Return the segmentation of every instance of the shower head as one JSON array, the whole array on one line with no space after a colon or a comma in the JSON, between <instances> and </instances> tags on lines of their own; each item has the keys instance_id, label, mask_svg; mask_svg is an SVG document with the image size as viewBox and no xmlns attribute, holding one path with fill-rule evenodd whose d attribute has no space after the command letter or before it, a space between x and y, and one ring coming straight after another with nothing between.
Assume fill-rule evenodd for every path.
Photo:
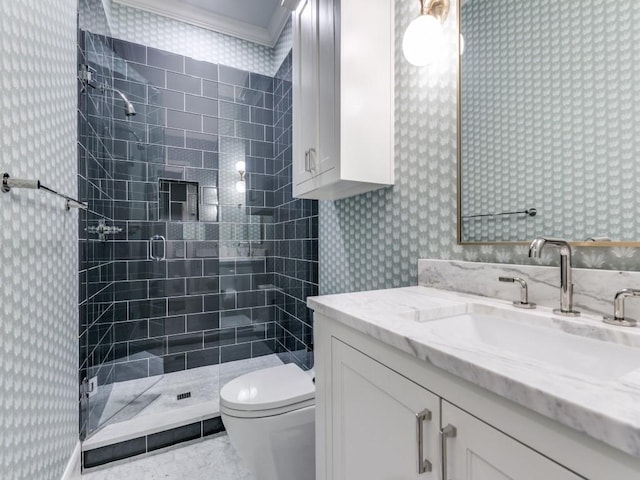
<instances>
[{"instance_id":1,"label":"shower head","mask_svg":"<svg viewBox=\"0 0 640 480\"><path fill-rule=\"evenodd\" d=\"M119 90L109 86L110 85L103 84L101 89L111 91L119 95L124 102L125 114L127 117L136 115L135 109L133 105L123 93Z\"/></svg>"}]
</instances>

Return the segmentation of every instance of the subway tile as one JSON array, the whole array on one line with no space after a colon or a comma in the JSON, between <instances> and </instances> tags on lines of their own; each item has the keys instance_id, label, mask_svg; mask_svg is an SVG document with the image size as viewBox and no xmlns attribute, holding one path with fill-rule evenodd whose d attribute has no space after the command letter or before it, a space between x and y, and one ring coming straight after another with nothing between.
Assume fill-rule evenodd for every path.
<instances>
[{"instance_id":1,"label":"subway tile","mask_svg":"<svg viewBox=\"0 0 640 480\"><path fill-rule=\"evenodd\" d=\"M218 99L230 102L235 102L235 87L232 85L218 84Z\"/></svg>"},{"instance_id":2,"label":"subway tile","mask_svg":"<svg viewBox=\"0 0 640 480\"><path fill-rule=\"evenodd\" d=\"M175 279L159 280L149 280L149 296L150 298L185 296L185 280L182 278Z\"/></svg>"},{"instance_id":3,"label":"subway tile","mask_svg":"<svg viewBox=\"0 0 640 480\"><path fill-rule=\"evenodd\" d=\"M204 312L213 312L221 309L221 299L225 297L219 294L214 294L212 295L204 295L203 299L204 305ZM235 308L235 292L233 295L233 307L230 308Z\"/></svg>"},{"instance_id":4,"label":"subway tile","mask_svg":"<svg viewBox=\"0 0 640 480\"><path fill-rule=\"evenodd\" d=\"M166 278L166 265L162 262L158 262L147 260L129 261L125 263L127 270L127 280L143 280L157 278Z\"/></svg>"},{"instance_id":5,"label":"subway tile","mask_svg":"<svg viewBox=\"0 0 640 480\"><path fill-rule=\"evenodd\" d=\"M203 300L201 296L196 296L194 297L176 297L168 299L168 314L171 315L198 313L203 312Z\"/></svg>"},{"instance_id":6,"label":"subway tile","mask_svg":"<svg viewBox=\"0 0 640 480\"><path fill-rule=\"evenodd\" d=\"M157 87L164 88L166 85L166 76L164 70L150 66L133 63L127 63L127 80L142 84L149 83Z\"/></svg>"},{"instance_id":7,"label":"subway tile","mask_svg":"<svg viewBox=\"0 0 640 480\"><path fill-rule=\"evenodd\" d=\"M146 318L162 317L167 316L167 299L153 299L149 300L130 301L128 307L130 320L134 320Z\"/></svg>"},{"instance_id":8,"label":"subway tile","mask_svg":"<svg viewBox=\"0 0 640 480\"><path fill-rule=\"evenodd\" d=\"M191 149L169 147L167 150L167 163L171 165L177 165L201 168L202 166L202 151ZM192 134L192 132L185 132L188 134Z\"/></svg>"},{"instance_id":9,"label":"subway tile","mask_svg":"<svg viewBox=\"0 0 640 480\"><path fill-rule=\"evenodd\" d=\"M220 354L218 348L211 348L202 350L187 352L187 369L197 368L205 366L213 365L217 365L219 362L219 358Z\"/></svg>"},{"instance_id":10,"label":"subway tile","mask_svg":"<svg viewBox=\"0 0 640 480\"><path fill-rule=\"evenodd\" d=\"M273 338L271 339L251 342L251 354L252 358L268 355L276 353L276 342Z\"/></svg>"},{"instance_id":11,"label":"subway tile","mask_svg":"<svg viewBox=\"0 0 640 480\"><path fill-rule=\"evenodd\" d=\"M204 344L205 348L219 347L225 345L232 345L236 343L236 332L235 328L228 328L224 329L218 329L211 331L204 331Z\"/></svg>"},{"instance_id":12,"label":"subway tile","mask_svg":"<svg viewBox=\"0 0 640 480\"><path fill-rule=\"evenodd\" d=\"M247 326L251 326L251 313L250 309L244 309L242 310L237 310L225 311L221 312L220 319L221 326L225 328Z\"/></svg>"},{"instance_id":13,"label":"subway tile","mask_svg":"<svg viewBox=\"0 0 640 480\"><path fill-rule=\"evenodd\" d=\"M149 336L154 337L179 334L186 332L186 317L182 315L183 316L176 316L151 319L149 321Z\"/></svg>"},{"instance_id":14,"label":"subway tile","mask_svg":"<svg viewBox=\"0 0 640 480\"><path fill-rule=\"evenodd\" d=\"M203 347L203 333L191 333L168 336L168 353L170 354L190 351L197 350L201 350Z\"/></svg>"},{"instance_id":15,"label":"subway tile","mask_svg":"<svg viewBox=\"0 0 640 480\"><path fill-rule=\"evenodd\" d=\"M88 450L83 453L83 464L84 468L96 467L113 461L122 459L141 454L146 452L146 437L140 437L134 439L99 448Z\"/></svg>"},{"instance_id":16,"label":"subway tile","mask_svg":"<svg viewBox=\"0 0 640 480\"><path fill-rule=\"evenodd\" d=\"M186 94L186 111L194 113L199 113L205 115L213 116L214 117L218 115L218 101L213 99L207 98L201 96L197 96Z\"/></svg>"},{"instance_id":17,"label":"subway tile","mask_svg":"<svg viewBox=\"0 0 640 480\"><path fill-rule=\"evenodd\" d=\"M209 151L218 151L218 136L210 134L186 131L186 147L191 148Z\"/></svg>"},{"instance_id":18,"label":"subway tile","mask_svg":"<svg viewBox=\"0 0 640 480\"><path fill-rule=\"evenodd\" d=\"M202 61L196 60L185 56L185 73L190 75L216 81L218 78L218 65L213 63Z\"/></svg>"},{"instance_id":19,"label":"subway tile","mask_svg":"<svg viewBox=\"0 0 640 480\"><path fill-rule=\"evenodd\" d=\"M230 67L223 65L219 65L219 69L218 73L220 82L240 86L244 86L249 87L249 72Z\"/></svg>"},{"instance_id":20,"label":"subway tile","mask_svg":"<svg viewBox=\"0 0 640 480\"><path fill-rule=\"evenodd\" d=\"M200 294L205 294L218 293L219 289L219 282L217 277L205 277L201 278L186 278L187 286L187 295Z\"/></svg>"},{"instance_id":21,"label":"subway tile","mask_svg":"<svg viewBox=\"0 0 640 480\"><path fill-rule=\"evenodd\" d=\"M244 105L238 104L222 101L219 101L219 117L227 119L245 121L249 121L250 114L250 110L248 106Z\"/></svg>"},{"instance_id":22,"label":"subway tile","mask_svg":"<svg viewBox=\"0 0 640 480\"><path fill-rule=\"evenodd\" d=\"M203 264L202 260L176 260L174 261L167 262L167 274L169 278L180 277L200 277L203 273Z\"/></svg>"},{"instance_id":23,"label":"subway tile","mask_svg":"<svg viewBox=\"0 0 640 480\"><path fill-rule=\"evenodd\" d=\"M135 281L131 282L127 281L127 282L116 282L114 288L115 299L119 301L128 300L139 300L148 298L148 287L146 281Z\"/></svg>"},{"instance_id":24,"label":"subway tile","mask_svg":"<svg viewBox=\"0 0 640 480\"><path fill-rule=\"evenodd\" d=\"M115 340L117 342L124 342L148 337L148 324L147 320L135 321L119 322L114 324Z\"/></svg>"},{"instance_id":25,"label":"subway tile","mask_svg":"<svg viewBox=\"0 0 640 480\"><path fill-rule=\"evenodd\" d=\"M162 106L171 109L184 111L185 107L185 94L182 92L157 88L149 86L148 89L148 100L151 105Z\"/></svg>"},{"instance_id":26,"label":"subway tile","mask_svg":"<svg viewBox=\"0 0 640 480\"><path fill-rule=\"evenodd\" d=\"M237 308L245 308L262 306L266 306L266 296L264 291L251 291L247 292L237 292Z\"/></svg>"},{"instance_id":27,"label":"subway tile","mask_svg":"<svg viewBox=\"0 0 640 480\"><path fill-rule=\"evenodd\" d=\"M192 314L187 316L187 331L191 332L203 330L209 330L218 329L220 325L219 316L219 312L209 312L205 313L197 314Z\"/></svg>"},{"instance_id":28,"label":"subway tile","mask_svg":"<svg viewBox=\"0 0 640 480\"><path fill-rule=\"evenodd\" d=\"M147 50L145 46L113 38L113 50L115 54L123 58L123 59L138 63L145 64L147 60L146 53Z\"/></svg>"},{"instance_id":29,"label":"subway tile","mask_svg":"<svg viewBox=\"0 0 640 480\"><path fill-rule=\"evenodd\" d=\"M215 418L208 419L203 421L203 436L206 436L216 434L222 432L226 430L221 418L216 416Z\"/></svg>"},{"instance_id":30,"label":"subway tile","mask_svg":"<svg viewBox=\"0 0 640 480\"><path fill-rule=\"evenodd\" d=\"M257 107L251 107L251 122L254 123L268 125L273 125L273 110L269 109L265 109Z\"/></svg>"},{"instance_id":31,"label":"subway tile","mask_svg":"<svg viewBox=\"0 0 640 480\"><path fill-rule=\"evenodd\" d=\"M155 235L166 235L166 224L158 222L127 222L126 230L127 232L127 238L130 240L146 240ZM144 184L147 185L155 186L155 184Z\"/></svg>"},{"instance_id":32,"label":"subway tile","mask_svg":"<svg viewBox=\"0 0 640 480\"><path fill-rule=\"evenodd\" d=\"M167 88L187 93L198 95L202 95L202 80L199 78L167 71Z\"/></svg>"},{"instance_id":33,"label":"subway tile","mask_svg":"<svg viewBox=\"0 0 640 480\"><path fill-rule=\"evenodd\" d=\"M211 134L219 134L219 120L220 119L208 116L203 116L203 132Z\"/></svg>"},{"instance_id":34,"label":"subway tile","mask_svg":"<svg viewBox=\"0 0 640 480\"><path fill-rule=\"evenodd\" d=\"M254 140L265 141L265 129L264 125L241 122L237 121L239 122L235 122L235 133L237 137Z\"/></svg>"},{"instance_id":35,"label":"subway tile","mask_svg":"<svg viewBox=\"0 0 640 480\"><path fill-rule=\"evenodd\" d=\"M147 47L147 64L156 67L181 73L184 72L184 57L180 55L149 47Z\"/></svg>"},{"instance_id":36,"label":"subway tile","mask_svg":"<svg viewBox=\"0 0 640 480\"><path fill-rule=\"evenodd\" d=\"M266 337L266 328L265 324L255 324L255 325L243 327L238 327L236 332L237 338L237 343L242 343L251 341L264 340Z\"/></svg>"},{"instance_id":37,"label":"subway tile","mask_svg":"<svg viewBox=\"0 0 640 480\"><path fill-rule=\"evenodd\" d=\"M184 129L201 132L202 130L202 116L195 114L186 112L182 112L174 110L167 110L167 126L174 128Z\"/></svg>"},{"instance_id":38,"label":"subway tile","mask_svg":"<svg viewBox=\"0 0 640 480\"><path fill-rule=\"evenodd\" d=\"M251 358L251 343L246 343L244 344L225 346L221 347L221 363L223 363Z\"/></svg>"},{"instance_id":39,"label":"subway tile","mask_svg":"<svg viewBox=\"0 0 640 480\"><path fill-rule=\"evenodd\" d=\"M267 92L273 92L273 78L263 75L251 72L250 75L250 88Z\"/></svg>"},{"instance_id":40,"label":"subway tile","mask_svg":"<svg viewBox=\"0 0 640 480\"><path fill-rule=\"evenodd\" d=\"M164 373L170 373L185 370L186 368L186 357L185 353L181 353L177 354L171 354L163 357L163 367Z\"/></svg>"},{"instance_id":41,"label":"subway tile","mask_svg":"<svg viewBox=\"0 0 640 480\"><path fill-rule=\"evenodd\" d=\"M186 241L187 248L187 252L186 254L187 258L206 258L217 257L219 254L218 246L218 242L210 241Z\"/></svg>"},{"instance_id":42,"label":"subway tile","mask_svg":"<svg viewBox=\"0 0 640 480\"><path fill-rule=\"evenodd\" d=\"M217 82L205 80L203 78L202 85L203 90L202 95L206 97L214 98L218 98L218 84Z\"/></svg>"},{"instance_id":43,"label":"subway tile","mask_svg":"<svg viewBox=\"0 0 640 480\"><path fill-rule=\"evenodd\" d=\"M156 357L161 356L167 353L166 348L167 341L165 336L160 338L153 338L133 341L129 342L128 349L129 347L129 356L135 358Z\"/></svg>"},{"instance_id":44,"label":"subway tile","mask_svg":"<svg viewBox=\"0 0 640 480\"><path fill-rule=\"evenodd\" d=\"M201 422L198 422L153 434L147 436L147 449L149 452L170 446L179 443L196 439L201 437Z\"/></svg>"},{"instance_id":45,"label":"subway tile","mask_svg":"<svg viewBox=\"0 0 640 480\"><path fill-rule=\"evenodd\" d=\"M253 106L264 107L265 93L261 91L238 87L235 87L235 102Z\"/></svg>"}]
</instances>

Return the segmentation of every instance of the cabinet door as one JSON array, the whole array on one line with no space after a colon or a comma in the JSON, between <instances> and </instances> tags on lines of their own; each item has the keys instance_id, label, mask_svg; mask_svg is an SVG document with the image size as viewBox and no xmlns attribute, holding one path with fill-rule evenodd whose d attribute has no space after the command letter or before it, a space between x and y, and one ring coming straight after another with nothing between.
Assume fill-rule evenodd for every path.
<instances>
[{"instance_id":1,"label":"cabinet door","mask_svg":"<svg viewBox=\"0 0 640 480\"><path fill-rule=\"evenodd\" d=\"M442 426L453 425L456 430L455 436L445 439L443 448L447 458L446 465L446 480L576 480L582 478L542 455L447 402L442 401Z\"/></svg>"},{"instance_id":2,"label":"cabinet door","mask_svg":"<svg viewBox=\"0 0 640 480\"><path fill-rule=\"evenodd\" d=\"M294 185L300 185L311 180L313 176L313 172L310 167L310 157L318 148L318 0L302 0L294 14L293 29L294 36L292 76L293 100L293 156L292 160Z\"/></svg>"},{"instance_id":3,"label":"cabinet door","mask_svg":"<svg viewBox=\"0 0 640 480\"><path fill-rule=\"evenodd\" d=\"M340 6L339 0L318 0L318 93L319 97L318 110L318 150L312 154L312 166L314 175L319 175L335 168L339 168L340 154L339 132L340 128L340 96L339 75L340 53L338 49L339 10Z\"/></svg>"},{"instance_id":4,"label":"cabinet door","mask_svg":"<svg viewBox=\"0 0 640 480\"><path fill-rule=\"evenodd\" d=\"M410 479L437 480L436 472L419 473L419 461L418 444L422 443L422 458L432 463L437 459L439 407L439 399L433 394L360 352L334 338L331 345L332 355L331 375L332 379L332 433L329 439L333 459L332 480L403 480ZM431 418L427 415L419 416L428 409ZM422 439L419 443L419 433Z\"/></svg>"}]
</instances>

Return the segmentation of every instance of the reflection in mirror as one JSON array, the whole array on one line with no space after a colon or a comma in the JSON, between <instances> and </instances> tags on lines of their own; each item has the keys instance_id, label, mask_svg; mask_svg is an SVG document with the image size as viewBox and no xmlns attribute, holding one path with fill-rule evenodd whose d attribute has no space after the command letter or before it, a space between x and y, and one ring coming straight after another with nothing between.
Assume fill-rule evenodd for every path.
<instances>
[{"instance_id":1,"label":"reflection in mirror","mask_svg":"<svg viewBox=\"0 0 640 480\"><path fill-rule=\"evenodd\" d=\"M462 0L460 17L465 49L460 61L459 196L459 239L460 243L525 241L542 234L580 241L587 240L633 242L640 240L640 194L640 45L638 41L640 4L637 0L623 0L611 3L592 0L572 0L561 2L506 2L495 0Z\"/></svg>"}]
</instances>

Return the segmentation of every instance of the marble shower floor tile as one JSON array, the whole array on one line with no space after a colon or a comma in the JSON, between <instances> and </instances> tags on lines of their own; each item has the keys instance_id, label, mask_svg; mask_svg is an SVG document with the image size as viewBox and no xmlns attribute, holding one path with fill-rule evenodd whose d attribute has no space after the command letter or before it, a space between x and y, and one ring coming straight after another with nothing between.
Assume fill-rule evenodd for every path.
<instances>
[{"instance_id":1,"label":"marble shower floor tile","mask_svg":"<svg viewBox=\"0 0 640 480\"><path fill-rule=\"evenodd\" d=\"M236 451L230 443L227 435L222 435L198 443L173 449L166 452L154 455L97 471L83 474L81 480L120 480L124 479L147 480L243 480L255 480L254 476L246 469Z\"/></svg>"}]
</instances>

